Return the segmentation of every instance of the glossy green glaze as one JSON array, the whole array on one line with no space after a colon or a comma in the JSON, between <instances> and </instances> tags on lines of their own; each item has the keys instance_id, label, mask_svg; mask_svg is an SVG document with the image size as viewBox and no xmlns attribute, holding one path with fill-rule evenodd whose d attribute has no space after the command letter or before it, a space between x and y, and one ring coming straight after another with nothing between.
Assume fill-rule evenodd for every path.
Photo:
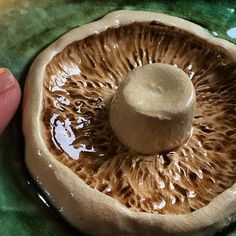
<instances>
[{"instance_id":1,"label":"glossy green glaze","mask_svg":"<svg viewBox=\"0 0 236 236\"><path fill-rule=\"evenodd\" d=\"M10 1L0 0L0 66L7 67L11 69L15 74L23 87L24 83L29 67L33 60L40 51L61 35L73 28L88 22L95 20L112 11L122 9L144 10L165 13L185 18L203 26L216 36L224 38L236 44L236 1L205 1L201 0L191 1L186 0L180 1L162 0L136 1L122 0L118 1L86 0L43 0L39 1L33 0L8 0ZM32 183L24 165L24 151L23 147L24 143L21 128L21 110L19 110L10 126L0 138L0 235L8 236L21 235L81 235L71 227L51 208L47 207L40 198L37 187ZM236 225L233 225L218 235L236 235Z\"/></svg>"}]
</instances>

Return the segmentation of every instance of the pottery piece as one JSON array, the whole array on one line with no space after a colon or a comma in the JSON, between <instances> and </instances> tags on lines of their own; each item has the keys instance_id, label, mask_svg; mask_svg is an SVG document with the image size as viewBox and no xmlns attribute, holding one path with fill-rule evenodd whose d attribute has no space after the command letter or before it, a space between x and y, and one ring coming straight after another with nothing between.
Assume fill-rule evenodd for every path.
<instances>
[{"instance_id":1,"label":"pottery piece","mask_svg":"<svg viewBox=\"0 0 236 236\"><path fill-rule=\"evenodd\" d=\"M84 231L96 234L119 234L149 235L153 233L163 235L199 235L212 234L234 220L235 212L235 178L234 165L235 137L232 131L235 127L235 112L231 104L235 104L235 66L236 50L234 45L224 40L214 38L203 28L182 19L161 14L144 12L120 11L110 14L96 22L85 25L71 31L58 40L40 54L32 65L25 88L24 111L24 131L26 142L26 163L33 177L42 184L42 189L50 193L49 198L53 204L71 224ZM175 65L187 73L195 86L197 98L197 109L193 124L193 133L188 142L173 153L144 156L135 154L121 144L111 132L107 116L107 108L115 91L124 75L135 67L158 62ZM137 174L132 177L133 169Z\"/></svg>"}]
</instances>

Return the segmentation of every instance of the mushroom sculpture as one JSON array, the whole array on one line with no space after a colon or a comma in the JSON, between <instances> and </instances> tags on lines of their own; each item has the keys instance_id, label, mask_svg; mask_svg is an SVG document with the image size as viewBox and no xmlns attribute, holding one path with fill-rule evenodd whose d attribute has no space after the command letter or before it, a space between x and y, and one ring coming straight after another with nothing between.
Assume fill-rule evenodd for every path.
<instances>
[{"instance_id":1,"label":"mushroom sculpture","mask_svg":"<svg viewBox=\"0 0 236 236\"><path fill-rule=\"evenodd\" d=\"M236 46L224 40L215 38L198 25L176 17L156 13L127 11L116 11L97 21L72 30L63 36L46 49L37 57L30 70L25 87L23 126L26 144L26 164L31 174L48 196L50 201L72 225L85 232L102 235L211 235L226 226L235 219L236 215L236 155Z\"/></svg>"}]
</instances>

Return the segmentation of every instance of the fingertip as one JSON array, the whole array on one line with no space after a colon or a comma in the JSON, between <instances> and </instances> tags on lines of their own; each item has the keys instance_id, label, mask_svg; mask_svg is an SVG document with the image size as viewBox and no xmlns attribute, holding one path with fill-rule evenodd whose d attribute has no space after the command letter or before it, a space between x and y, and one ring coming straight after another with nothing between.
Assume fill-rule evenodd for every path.
<instances>
[{"instance_id":1,"label":"fingertip","mask_svg":"<svg viewBox=\"0 0 236 236\"><path fill-rule=\"evenodd\" d=\"M21 96L21 92L19 84L15 78L9 70L5 68L0 68L0 134L3 134L2 133L9 123L17 109L19 105Z\"/></svg>"}]
</instances>

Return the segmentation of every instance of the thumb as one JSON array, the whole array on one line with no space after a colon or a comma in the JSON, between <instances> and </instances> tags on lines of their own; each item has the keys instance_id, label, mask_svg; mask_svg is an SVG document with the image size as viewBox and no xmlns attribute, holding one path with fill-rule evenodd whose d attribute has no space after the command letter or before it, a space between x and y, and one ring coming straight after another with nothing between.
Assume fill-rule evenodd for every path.
<instances>
[{"instance_id":1,"label":"thumb","mask_svg":"<svg viewBox=\"0 0 236 236\"><path fill-rule=\"evenodd\" d=\"M3 134L2 133L9 123L13 116L16 111L20 101L21 94L20 87L17 81L10 71L8 69L4 68L0 68L0 134Z\"/></svg>"}]
</instances>

